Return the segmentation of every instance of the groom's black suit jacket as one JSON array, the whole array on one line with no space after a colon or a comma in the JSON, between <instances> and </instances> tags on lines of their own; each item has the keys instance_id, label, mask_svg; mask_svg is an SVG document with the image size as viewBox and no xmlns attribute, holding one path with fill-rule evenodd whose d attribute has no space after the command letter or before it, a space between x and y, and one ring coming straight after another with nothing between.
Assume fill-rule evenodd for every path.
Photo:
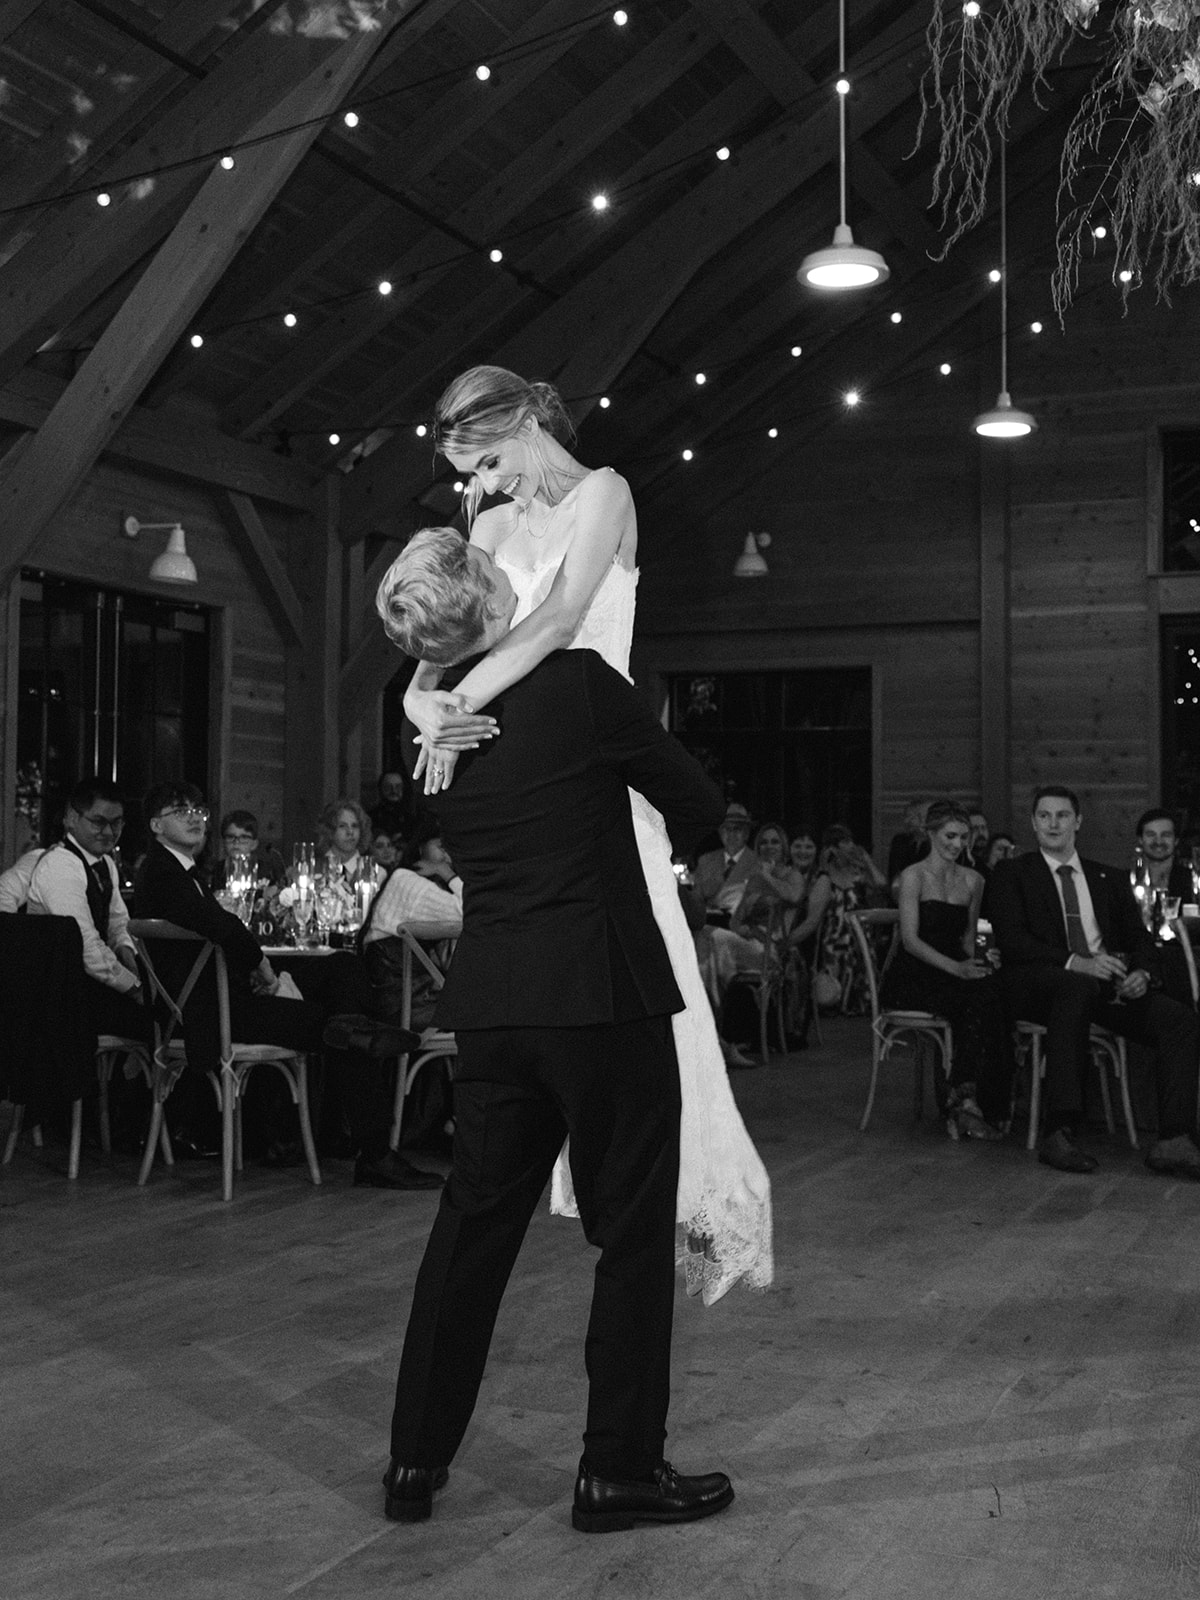
<instances>
[{"instance_id":1,"label":"groom's black suit jacket","mask_svg":"<svg viewBox=\"0 0 1200 1600\"><path fill-rule=\"evenodd\" d=\"M464 884L464 927L437 1011L437 1025L451 1029L586 1026L672 1013L684 1007L653 915L633 830L627 786L638 790L662 812L676 850L686 849L718 824L725 800L695 760L665 731L639 693L589 649L555 652L488 707L500 722L501 736L460 757L451 787L434 802L447 847Z\"/></svg>"},{"instance_id":2,"label":"groom's black suit jacket","mask_svg":"<svg viewBox=\"0 0 1200 1600\"><path fill-rule=\"evenodd\" d=\"M989 913L1005 969L1049 964L1064 969L1070 953L1062 904L1052 870L1039 850L997 864L988 881ZM1080 857L1080 861L1105 950L1125 953L1128 967L1157 972L1156 946L1142 922L1126 871Z\"/></svg>"}]
</instances>

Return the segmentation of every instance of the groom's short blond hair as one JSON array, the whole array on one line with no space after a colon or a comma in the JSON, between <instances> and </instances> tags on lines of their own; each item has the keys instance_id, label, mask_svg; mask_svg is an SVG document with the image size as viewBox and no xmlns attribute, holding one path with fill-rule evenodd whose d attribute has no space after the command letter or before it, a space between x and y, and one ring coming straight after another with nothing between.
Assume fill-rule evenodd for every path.
<instances>
[{"instance_id":1,"label":"groom's short blond hair","mask_svg":"<svg viewBox=\"0 0 1200 1600\"><path fill-rule=\"evenodd\" d=\"M407 655L441 666L449 666L473 653L479 646L491 614L492 587L485 574L468 558L468 541L453 527L436 527L419 530L386 572L376 594L376 605L389 638Z\"/></svg>"}]
</instances>

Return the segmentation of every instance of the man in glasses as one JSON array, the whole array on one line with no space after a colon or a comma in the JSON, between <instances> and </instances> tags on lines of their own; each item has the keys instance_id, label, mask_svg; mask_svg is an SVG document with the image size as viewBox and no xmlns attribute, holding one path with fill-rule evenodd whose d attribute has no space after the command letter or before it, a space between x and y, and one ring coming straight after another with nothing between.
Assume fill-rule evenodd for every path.
<instances>
[{"instance_id":1,"label":"man in glasses","mask_svg":"<svg viewBox=\"0 0 1200 1600\"><path fill-rule=\"evenodd\" d=\"M354 1183L387 1189L441 1189L441 1177L413 1166L388 1147L393 1107L389 1071L383 1064L419 1043L413 1033L371 1019L364 1013L372 998L369 978L357 957L344 953L305 962L295 978L304 999L281 997L278 978L257 940L235 915L223 909L195 871L195 859L205 842L210 816L199 790L189 783L173 782L156 785L145 797L145 816L153 839L137 874L136 904L139 916L166 919L219 945L227 960L232 1036L242 1043L268 1043L305 1051L322 1051L337 1078L356 1154ZM210 964L183 1010L189 1065L200 1070L216 1070L220 1060L215 981ZM177 991L195 959L195 947L163 941L153 952L157 969L170 990Z\"/></svg>"},{"instance_id":2,"label":"man in glasses","mask_svg":"<svg viewBox=\"0 0 1200 1600\"><path fill-rule=\"evenodd\" d=\"M42 855L31 876L27 903L29 913L71 916L81 928L90 1025L98 1032L149 1040L149 1015L143 1004L133 941L128 932L129 917L112 854L119 841L124 820L124 801L115 786L97 778L78 783L67 799L62 840Z\"/></svg>"}]
</instances>

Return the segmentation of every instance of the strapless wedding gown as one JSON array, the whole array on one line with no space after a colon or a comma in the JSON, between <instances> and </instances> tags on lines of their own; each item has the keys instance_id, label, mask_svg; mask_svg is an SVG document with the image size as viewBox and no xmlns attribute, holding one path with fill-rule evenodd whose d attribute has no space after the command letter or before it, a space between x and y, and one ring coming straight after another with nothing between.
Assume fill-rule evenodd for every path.
<instances>
[{"instance_id":1,"label":"strapless wedding gown","mask_svg":"<svg viewBox=\"0 0 1200 1600\"><path fill-rule=\"evenodd\" d=\"M712 1304L740 1280L754 1288L766 1288L773 1280L771 1183L734 1102L710 1004L699 972L693 939L680 904L669 839L662 816L636 791L630 790L634 830L656 922L662 934L686 1008L672 1019L681 1080L680 1171L677 1207L680 1261L688 1292ZM596 593L570 648L591 648L627 679L638 575L614 562ZM514 625L544 600L571 538L573 493L554 507L553 538L547 537L543 557L533 568L521 568L495 554L518 598ZM564 1215L578 1216L569 1169L569 1150L565 1147L554 1171L550 1209Z\"/></svg>"}]
</instances>

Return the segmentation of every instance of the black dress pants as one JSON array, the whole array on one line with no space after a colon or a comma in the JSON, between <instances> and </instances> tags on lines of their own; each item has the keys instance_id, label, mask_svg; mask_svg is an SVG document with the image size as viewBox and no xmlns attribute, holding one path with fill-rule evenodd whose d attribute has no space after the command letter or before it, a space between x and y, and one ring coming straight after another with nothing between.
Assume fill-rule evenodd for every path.
<instances>
[{"instance_id":1,"label":"black dress pants","mask_svg":"<svg viewBox=\"0 0 1200 1600\"><path fill-rule=\"evenodd\" d=\"M1049 965L1002 968L1002 977L1012 1017L1046 1025L1045 1132L1075 1125L1082 1115L1084 1078L1089 1064L1089 1028L1094 1023L1153 1049L1159 1138L1164 1139L1195 1131L1197 1103L1197 1056L1200 1045L1200 1023L1194 1010L1160 993L1151 992L1141 999L1113 1004L1111 985L1089 976Z\"/></svg>"},{"instance_id":2,"label":"black dress pants","mask_svg":"<svg viewBox=\"0 0 1200 1600\"><path fill-rule=\"evenodd\" d=\"M499 1305L531 1216L541 1199L564 1136L569 1133L571 1169L585 1235L600 1250L584 1352L590 1388L583 1457L589 1469L609 1478L646 1477L662 1460L669 1395L680 1090L669 1016L585 1028L456 1030L460 1060L455 1082L456 1127L453 1164L416 1282L397 1383L391 1449L404 1465L438 1467L450 1463L460 1444L476 1402Z\"/></svg>"}]
</instances>

